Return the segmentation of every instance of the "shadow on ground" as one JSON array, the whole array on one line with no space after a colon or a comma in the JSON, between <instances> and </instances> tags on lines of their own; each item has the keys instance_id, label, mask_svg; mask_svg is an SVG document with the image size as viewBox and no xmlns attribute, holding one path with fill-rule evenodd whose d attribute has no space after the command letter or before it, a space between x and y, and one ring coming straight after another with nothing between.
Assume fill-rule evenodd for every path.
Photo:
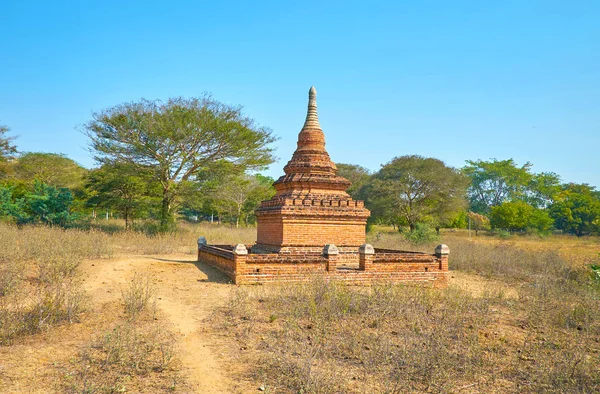
<instances>
[{"instance_id":1,"label":"shadow on ground","mask_svg":"<svg viewBox=\"0 0 600 394\"><path fill-rule=\"evenodd\" d=\"M152 258L158 261L178 263L193 264L200 271L206 275L207 279L202 279L199 281L227 284L232 284L233 282L223 273L217 269L207 264L193 259L187 260L172 259L160 258Z\"/></svg>"}]
</instances>

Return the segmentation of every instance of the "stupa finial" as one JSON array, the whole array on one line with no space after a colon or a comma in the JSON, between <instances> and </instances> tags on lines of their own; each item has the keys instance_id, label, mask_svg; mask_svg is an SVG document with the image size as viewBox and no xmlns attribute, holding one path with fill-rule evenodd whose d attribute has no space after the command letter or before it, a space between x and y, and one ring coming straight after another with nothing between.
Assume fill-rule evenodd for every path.
<instances>
[{"instance_id":1,"label":"stupa finial","mask_svg":"<svg viewBox=\"0 0 600 394\"><path fill-rule=\"evenodd\" d=\"M310 128L316 128L320 129L321 127L319 123L317 111L317 106L316 97L317 93L315 88L316 87L312 86L309 91L309 99L306 119L304 124L303 129Z\"/></svg>"}]
</instances>

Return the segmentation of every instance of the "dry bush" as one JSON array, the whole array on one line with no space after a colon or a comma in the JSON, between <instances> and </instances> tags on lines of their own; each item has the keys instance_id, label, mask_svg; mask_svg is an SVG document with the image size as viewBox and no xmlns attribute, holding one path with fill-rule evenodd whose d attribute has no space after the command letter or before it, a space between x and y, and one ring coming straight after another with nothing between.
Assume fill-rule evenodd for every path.
<instances>
[{"instance_id":1,"label":"dry bush","mask_svg":"<svg viewBox=\"0 0 600 394\"><path fill-rule=\"evenodd\" d=\"M485 326L485 315L489 307L489 300L473 298L467 294L453 290L440 291L415 287L392 285L374 286L370 289L361 289L319 279L315 279L308 283L263 289L238 290L228 308L226 324L238 334L242 341L252 341L254 333L269 334L256 345L263 353L260 374L275 392L334 393L345 392L401 392L446 390L477 375L483 359L477 332Z\"/></svg>"},{"instance_id":2,"label":"dry bush","mask_svg":"<svg viewBox=\"0 0 600 394\"><path fill-rule=\"evenodd\" d=\"M77 273L78 267L84 257L97 257L109 252L93 235L75 231L44 227L27 227L23 229L0 223L0 345L10 344L18 336L34 333L57 324L76 321L83 308L85 299Z\"/></svg>"},{"instance_id":3,"label":"dry bush","mask_svg":"<svg viewBox=\"0 0 600 394\"><path fill-rule=\"evenodd\" d=\"M76 359L71 361L71 365L63 376L62 387L64 392L73 393L91 393L146 392L151 393L176 391L182 383L179 373L179 362L176 355L175 340L172 333L162 326L152 320L143 322L129 322L116 326L111 330L100 335L81 351Z\"/></svg>"},{"instance_id":4,"label":"dry bush","mask_svg":"<svg viewBox=\"0 0 600 394\"><path fill-rule=\"evenodd\" d=\"M122 289L122 298L126 315L131 319L135 319L138 315L146 309L150 300L155 295L155 288L151 283L149 274L135 273L134 276L128 286L124 289Z\"/></svg>"}]
</instances>

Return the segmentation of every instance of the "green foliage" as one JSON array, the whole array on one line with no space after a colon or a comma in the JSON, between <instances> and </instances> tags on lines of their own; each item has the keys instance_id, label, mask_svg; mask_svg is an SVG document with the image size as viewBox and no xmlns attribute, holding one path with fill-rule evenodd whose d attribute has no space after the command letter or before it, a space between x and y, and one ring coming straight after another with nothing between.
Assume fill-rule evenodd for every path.
<instances>
[{"instance_id":1,"label":"green foliage","mask_svg":"<svg viewBox=\"0 0 600 394\"><path fill-rule=\"evenodd\" d=\"M40 182L36 181L33 186L31 191L22 198L16 200L12 194L12 187L0 186L0 220L24 223L36 223L65 226L71 222L73 218L70 211L73 200L71 192L65 188L58 189Z\"/></svg>"},{"instance_id":2,"label":"green foliage","mask_svg":"<svg viewBox=\"0 0 600 394\"><path fill-rule=\"evenodd\" d=\"M417 223L414 230L406 233L405 238L415 244L423 244L439 240L440 239L439 235L434 228L429 225L425 223Z\"/></svg>"},{"instance_id":3,"label":"green foliage","mask_svg":"<svg viewBox=\"0 0 600 394\"><path fill-rule=\"evenodd\" d=\"M562 190L557 194L556 199L550 208L550 214L555 220L555 227L578 236L589 234L596 234L600 233L600 193L595 188L585 184L568 184L563 186Z\"/></svg>"},{"instance_id":4,"label":"green foliage","mask_svg":"<svg viewBox=\"0 0 600 394\"><path fill-rule=\"evenodd\" d=\"M10 178L16 182L21 182L27 185L31 185L36 181L59 188L79 189L83 187L84 179L87 173L87 170L72 160L61 154L37 152L27 152L20 155L11 165Z\"/></svg>"},{"instance_id":5,"label":"green foliage","mask_svg":"<svg viewBox=\"0 0 600 394\"><path fill-rule=\"evenodd\" d=\"M0 124L0 163L6 161L11 158L11 156L17 152L16 147L12 145L12 141L15 137L7 137L6 134L11 130L7 127Z\"/></svg>"},{"instance_id":6,"label":"green foliage","mask_svg":"<svg viewBox=\"0 0 600 394\"><path fill-rule=\"evenodd\" d=\"M468 191L472 210L478 213L487 214L490 212L492 207L501 205L504 201L510 201L521 198L525 196L527 187L532 182L533 176L530 171L532 164L528 162L519 168L513 159L503 160L493 159L489 161L475 160L477 161L466 160L467 165L462 168L462 172L471 179L471 184Z\"/></svg>"},{"instance_id":7,"label":"green foliage","mask_svg":"<svg viewBox=\"0 0 600 394\"><path fill-rule=\"evenodd\" d=\"M468 227L468 213L465 211L459 211L455 216L450 218L448 222L446 223L446 227L450 228L465 229Z\"/></svg>"},{"instance_id":8,"label":"green foliage","mask_svg":"<svg viewBox=\"0 0 600 394\"><path fill-rule=\"evenodd\" d=\"M137 102L123 104L95 114L86 127L96 159L100 164L115 163L127 164L152 174L151 182L160 185L162 194L161 200L160 225L162 231L167 231L173 222L173 216L184 189L189 188L189 183L205 177L214 167L226 162L239 173L246 169L261 169L273 161L272 150L269 146L275 139L269 129L258 126L254 120L243 115L241 107L229 106L215 100L207 94L200 98L174 98L165 102L144 100Z\"/></svg>"},{"instance_id":9,"label":"green foliage","mask_svg":"<svg viewBox=\"0 0 600 394\"><path fill-rule=\"evenodd\" d=\"M241 221L248 223L249 219L254 216L254 211L259 205L261 201L266 200L273 196L275 190L272 185L274 181L272 178L263 176L259 174L253 175L241 174L243 175L232 175L221 180L214 188L209 205L213 210L230 218L233 223L238 227Z\"/></svg>"},{"instance_id":10,"label":"green foliage","mask_svg":"<svg viewBox=\"0 0 600 394\"><path fill-rule=\"evenodd\" d=\"M537 208L547 208L554 200L557 195L561 190L560 176L554 173L542 173L534 175L528 189L528 193L525 200L531 205Z\"/></svg>"},{"instance_id":11,"label":"green foliage","mask_svg":"<svg viewBox=\"0 0 600 394\"><path fill-rule=\"evenodd\" d=\"M12 194L12 188L10 187L0 186L0 221L15 221L18 217L22 216L22 207L19 203L14 201Z\"/></svg>"},{"instance_id":12,"label":"green foliage","mask_svg":"<svg viewBox=\"0 0 600 394\"><path fill-rule=\"evenodd\" d=\"M337 175L344 177L353 184L346 190L354 200L365 200L364 191L365 186L369 183L371 176L371 172L367 169L359 165L340 163L336 164L338 170Z\"/></svg>"},{"instance_id":13,"label":"green foliage","mask_svg":"<svg viewBox=\"0 0 600 394\"><path fill-rule=\"evenodd\" d=\"M73 218L70 212L70 208L73 201L73 197L70 191L65 188L58 188L36 181L33 186L33 191L26 196L23 202L23 211L24 215L20 219L21 222L66 226Z\"/></svg>"},{"instance_id":14,"label":"green foliage","mask_svg":"<svg viewBox=\"0 0 600 394\"><path fill-rule=\"evenodd\" d=\"M553 221L546 210L536 208L522 201L516 201L512 202L504 202L499 206L495 206L491 208L490 222L493 227L511 231L521 231L529 228L544 232L551 228Z\"/></svg>"},{"instance_id":15,"label":"green foliage","mask_svg":"<svg viewBox=\"0 0 600 394\"><path fill-rule=\"evenodd\" d=\"M600 265L593 264L590 266L592 273L592 278L599 286L600 284Z\"/></svg>"},{"instance_id":16,"label":"green foliage","mask_svg":"<svg viewBox=\"0 0 600 394\"><path fill-rule=\"evenodd\" d=\"M408 225L413 231L417 223L428 222L435 225L439 225L446 222L460 211L465 208L466 202L465 198L468 179L454 169L447 166L440 160L413 155L395 158L384 166L373 176L372 181L365 190L368 205L376 218L400 225Z\"/></svg>"},{"instance_id":17,"label":"green foliage","mask_svg":"<svg viewBox=\"0 0 600 394\"><path fill-rule=\"evenodd\" d=\"M140 217L143 212L147 214L149 209L158 203L160 196L160 186L150 181L152 176L148 171L140 171L130 165L118 163L104 165L99 168L90 171L86 185L89 195L88 204L95 207L115 210L120 213L125 221L126 229L130 228L134 218Z\"/></svg>"}]
</instances>

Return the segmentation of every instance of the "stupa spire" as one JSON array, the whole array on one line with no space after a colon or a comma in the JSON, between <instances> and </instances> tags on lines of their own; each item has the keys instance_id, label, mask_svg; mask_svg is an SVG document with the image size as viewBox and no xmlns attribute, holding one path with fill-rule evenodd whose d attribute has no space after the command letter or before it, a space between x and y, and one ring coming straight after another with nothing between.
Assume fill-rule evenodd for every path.
<instances>
[{"instance_id":1,"label":"stupa spire","mask_svg":"<svg viewBox=\"0 0 600 394\"><path fill-rule=\"evenodd\" d=\"M316 90L314 86L312 86L309 91L309 99L306 119L303 128L304 129L314 128L321 129L318 118L317 107L317 102L316 98L317 94Z\"/></svg>"}]
</instances>

